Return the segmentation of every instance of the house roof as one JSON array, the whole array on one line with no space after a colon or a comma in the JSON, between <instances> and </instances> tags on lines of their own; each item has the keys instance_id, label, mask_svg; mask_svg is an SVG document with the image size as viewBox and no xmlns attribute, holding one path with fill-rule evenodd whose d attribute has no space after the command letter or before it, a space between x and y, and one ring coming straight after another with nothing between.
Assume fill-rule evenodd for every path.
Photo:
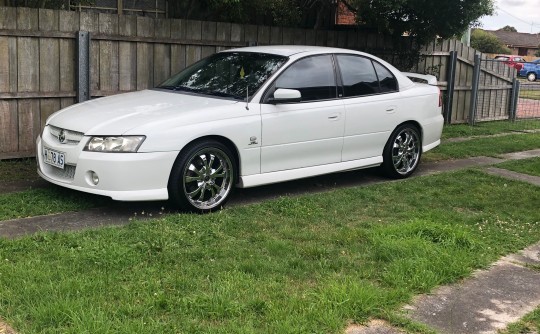
<instances>
[{"instance_id":1,"label":"house roof","mask_svg":"<svg viewBox=\"0 0 540 334\"><path fill-rule=\"evenodd\" d=\"M525 47L535 49L539 48L540 40L540 34L532 34L526 33L512 32L500 30L486 30L484 31L492 33L495 35L506 45L512 47Z\"/></svg>"}]
</instances>

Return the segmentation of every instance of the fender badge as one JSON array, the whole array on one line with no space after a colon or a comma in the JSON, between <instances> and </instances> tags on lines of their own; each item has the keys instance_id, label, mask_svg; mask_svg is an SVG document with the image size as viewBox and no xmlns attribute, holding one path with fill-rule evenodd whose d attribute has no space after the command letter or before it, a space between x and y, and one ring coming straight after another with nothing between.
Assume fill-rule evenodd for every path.
<instances>
[{"instance_id":1,"label":"fender badge","mask_svg":"<svg viewBox=\"0 0 540 334\"><path fill-rule=\"evenodd\" d=\"M250 144L248 145L254 145L258 144L257 139L257 137L253 136L251 137L250 138Z\"/></svg>"}]
</instances>

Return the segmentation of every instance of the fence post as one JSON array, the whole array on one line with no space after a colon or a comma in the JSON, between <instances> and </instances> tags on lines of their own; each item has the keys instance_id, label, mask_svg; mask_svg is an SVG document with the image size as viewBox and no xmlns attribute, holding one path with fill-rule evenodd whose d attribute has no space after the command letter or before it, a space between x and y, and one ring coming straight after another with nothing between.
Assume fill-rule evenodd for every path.
<instances>
[{"instance_id":1,"label":"fence post","mask_svg":"<svg viewBox=\"0 0 540 334\"><path fill-rule=\"evenodd\" d=\"M509 118L511 121L515 121L516 119L517 108L518 98L519 100L520 83L518 79L514 77L512 84L512 89L511 98L509 106Z\"/></svg>"},{"instance_id":2,"label":"fence post","mask_svg":"<svg viewBox=\"0 0 540 334\"><path fill-rule=\"evenodd\" d=\"M78 51L77 60L77 103L83 102L90 99L90 33L86 31L78 31L77 38L77 53Z\"/></svg>"},{"instance_id":3,"label":"fence post","mask_svg":"<svg viewBox=\"0 0 540 334\"><path fill-rule=\"evenodd\" d=\"M448 70L447 75L447 89L445 109L445 116L444 114L446 124L451 124L452 111L453 105L453 100L455 85L455 79L457 64L457 51L450 51L449 60Z\"/></svg>"},{"instance_id":4,"label":"fence post","mask_svg":"<svg viewBox=\"0 0 540 334\"><path fill-rule=\"evenodd\" d=\"M476 118L477 100L478 96L479 82L481 66L481 59L479 54L475 54L474 61L474 68L472 81L471 94L470 108L469 113L469 125L475 125Z\"/></svg>"}]
</instances>

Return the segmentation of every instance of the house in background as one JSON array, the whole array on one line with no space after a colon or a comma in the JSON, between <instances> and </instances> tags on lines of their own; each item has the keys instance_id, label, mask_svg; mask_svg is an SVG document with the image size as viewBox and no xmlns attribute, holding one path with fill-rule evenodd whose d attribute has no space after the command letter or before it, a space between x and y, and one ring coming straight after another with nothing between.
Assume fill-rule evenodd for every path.
<instances>
[{"instance_id":1,"label":"house in background","mask_svg":"<svg viewBox=\"0 0 540 334\"><path fill-rule=\"evenodd\" d=\"M529 56L534 57L536 52L539 50L540 38L540 34L534 34L514 32L509 31L497 30L483 30L497 36L502 43L512 50L512 55Z\"/></svg>"},{"instance_id":2,"label":"house in background","mask_svg":"<svg viewBox=\"0 0 540 334\"><path fill-rule=\"evenodd\" d=\"M340 1L337 2L336 15L335 24L338 25L347 26L351 26L356 25L356 17L354 13L346 7L346 5Z\"/></svg>"}]
</instances>

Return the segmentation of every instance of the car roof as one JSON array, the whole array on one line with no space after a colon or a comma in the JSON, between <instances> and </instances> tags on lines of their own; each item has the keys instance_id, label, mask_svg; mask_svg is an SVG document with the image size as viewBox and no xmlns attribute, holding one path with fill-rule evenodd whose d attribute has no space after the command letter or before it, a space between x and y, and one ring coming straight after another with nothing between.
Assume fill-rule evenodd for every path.
<instances>
[{"instance_id":1,"label":"car roof","mask_svg":"<svg viewBox=\"0 0 540 334\"><path fill-rule=\"evenodd\" d=\"M345 49L328 47L316 46L294 45L273 45L269 46L258 46L230 49L223 52L254 52L261 53L274 54L288 57L296 54L310 52L333 53L355 53L355 51Z\"/></svg>"}]
</instances>

